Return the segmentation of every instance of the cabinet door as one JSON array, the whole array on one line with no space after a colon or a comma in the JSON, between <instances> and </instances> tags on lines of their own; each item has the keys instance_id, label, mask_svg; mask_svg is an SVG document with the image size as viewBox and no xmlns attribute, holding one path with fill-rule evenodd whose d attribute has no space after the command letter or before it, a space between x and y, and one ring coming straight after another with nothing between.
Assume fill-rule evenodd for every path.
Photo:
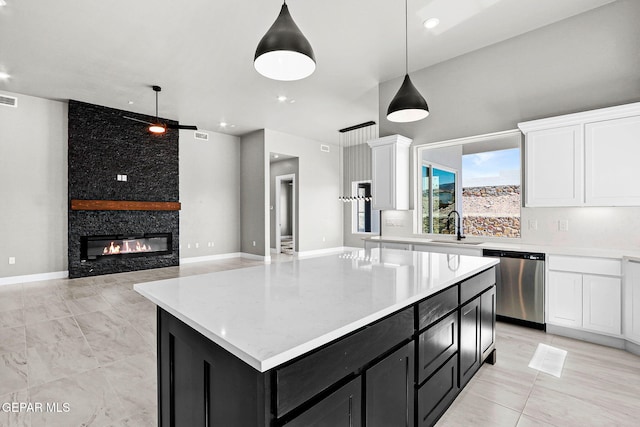
<instances>
[{"instance_id":1,"label":"cabinet door","mask_svg":"<svg viewBox=\"0 0 640 427\"><path fill-rule=\"evenodd\" d=\"M491 353L495 347L495 330L496 308L496 287L494 287L482 294L480 298L480 308L481 312L480 323L480 350L482 361Z\"/></svg>"},{"instance_id":2,"label":"cabinet door","mask_svg":"<svg viewBox=\"0 0 640 427\"><path fill-rule=\"evenodd\" d=\"M458 314L457 310L419 335L419 363L418 367L419 371L418 382L422 383L446 361L458 351Z\"/></svg>"},{"instance_id":3,"label":"cabinet door","mask_svg":"<svg viewBox=\"0 0 640 427\"><path fill-rule=\"evenodd\" d=\"M626 338L640 344L640 261L632 260L627 260L625 264L625 314L624 333Z\"/></svg>"},{"instance_id":4,"label":"cabinet door","mask_svg":"<svg viewBox=\"0 0 640 427\"><path fill-rule=\"evenodd\" d=\"M583 275L583 328L595 331L618 335L621 335L621 279L613 277L590 275Z\"/></svg>"},{"instance_id":5,"label":"cabinet door","mask_svg":"<svg viewBox=\"0 0 640 427\"><path fill-rule=\"evenodd\" d=\"M395 209L395 196L396 186L395 179L396 151L394 145L390 144L372 148L372 209L379 210L390 210Z\"/></svg>"},{"instance_id":6,"label":"cabinet door","mask_svg":"<svg viewBox=\"0 0 640 427\"><path fill-rule=\"evenodd\" d=\"M638 160L640 156L640 116L636 116L585 124L585 201L587 205L606 206L640 206L640 186L634 184L637 180Z\"/></svg>"},{"instance_id":7,"label":"cabinet door","mask_svg":"<svg viewBox=\"0 0 640 427\"><path fill-rule=\"evenodd\" d=\"M583 202L583 158L582 126L576 125L528 132L526 137L525 152L525 175L526 179L525 196L525 206L580 206Z\"/></svg>"},{"instance_id":8,"label":"cabinet door","mask_svg":"<svg viewBox=\"0 0 640 427\"><path fill-rule=\"evenodd\" d=\"M414 343L410 342L381 361L366 371L366 427L385 427L392 426L403 427L413 426L414 420Z\"/></svg>"},{"instance_id":9,"label":"cabinet door","mask_svg":"<svg viewBox=\"0 0 640 427\"><path fill-rule=\"evenodd\" d=\"M286 424L287 427L358 427L362 426L361 414L362 410L361 405L362 398L361 379L362 378L358 377L353 380Z\"/></svg>"},{"instance_id":10,"label":"cabinet door","mask_svg":"<svg viewBox=\"0 0 640 427\"><path fill-rule=\"evenodd\" d=\"M460 350L459 354L460 364L460 380L459 385L461 389L464 386L479 368L481 356L480 353L480 297L477 297L462 307L460 314L460 335L459 346Z\"/></svg>"},{"instance_id":11,"label":"cabinet door","mask_svg":"<svg viewBox=\"0 0 640 427\"><path fill-rule=\"evenodd\" d=\"M550 271L548 275L548 317L547 322L553 324L561 326L578 328L582 326L582 275L577 273Z\"/></svg>"}]
</instances>

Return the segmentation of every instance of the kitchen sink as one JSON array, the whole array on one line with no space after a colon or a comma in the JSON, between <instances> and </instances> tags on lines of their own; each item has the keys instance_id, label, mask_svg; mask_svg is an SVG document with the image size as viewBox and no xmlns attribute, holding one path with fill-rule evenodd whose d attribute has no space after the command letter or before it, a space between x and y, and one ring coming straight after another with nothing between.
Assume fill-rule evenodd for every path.
<instances>
[{"instance_id":1,"label":"kitchen sink","mask_svg":"<svg viewBox=\"0 0 640 427\"><path fill-rule=\"evenodd\" d=\"M472 242L453 240L431 240L430 243L441 243L454 244L473 245L478 245L484 243L482 242Z\"/></svg>"}]
</instances>

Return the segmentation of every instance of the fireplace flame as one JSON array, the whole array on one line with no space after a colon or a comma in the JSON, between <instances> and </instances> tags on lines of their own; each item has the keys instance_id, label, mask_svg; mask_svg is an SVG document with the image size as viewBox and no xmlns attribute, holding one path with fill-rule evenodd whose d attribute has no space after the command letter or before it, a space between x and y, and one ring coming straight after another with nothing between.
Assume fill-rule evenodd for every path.
<instances>
[{"instance_id":1,"label":"fireplace flame","mask_svg":"<svg viewBox=\"0 0 640 427\"><path fill-rule=\"evenodd\" d=\"M128 241L124 240L122 246L112 241L108 246L104 247L103 251L103 255L109 255L129 253L144 252L148 252L152 251L151 245L144 244L139 241L135 240L135 246L131 246L132 241Z\"/></svg>"}]
</instances>

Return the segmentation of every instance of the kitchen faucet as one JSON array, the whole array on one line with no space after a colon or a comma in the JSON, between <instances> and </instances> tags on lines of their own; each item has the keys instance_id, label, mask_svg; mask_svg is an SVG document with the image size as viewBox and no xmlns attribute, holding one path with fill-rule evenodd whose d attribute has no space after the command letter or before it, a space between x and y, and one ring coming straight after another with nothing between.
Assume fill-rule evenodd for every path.
<instances>
[{"instance_id":1,"label":"kitchen faucet","mask_svg":"<svg viewBox=\"0 0 640 427\"><path fill-rule=\"evenodd\" d=\"M448 214L447 221L447 229L450 229L450 225L451 217L452 215L457 214L458 219L457 226L457 231L456 235L458 241L466 237L466 236L462 235L462 219L460 213L456 210L454 210ZM454 220L455 221L455 217ZM455 226L455 222L454 223Z\"/></svg>"}]
</instances>

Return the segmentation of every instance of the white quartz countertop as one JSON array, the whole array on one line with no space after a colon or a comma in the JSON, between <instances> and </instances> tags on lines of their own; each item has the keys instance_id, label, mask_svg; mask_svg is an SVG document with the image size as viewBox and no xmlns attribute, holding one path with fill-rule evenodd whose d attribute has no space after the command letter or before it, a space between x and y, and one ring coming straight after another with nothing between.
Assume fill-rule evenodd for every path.
<instances>
[{"instance_id":1,"label":"white quartz countertop","mask_svg":"<svg viewBox=\"0 0 640 427\"><path fill-rule=\"evenodd\" d=\"M438 291L463 280L496 264L497 259L445 254L374 249L347 251L339 254L214 273L136 284L133 289L262 373L410 305Z\"/></svg>"},{"instance_id":2,"label":"white quartz countertop","mask_svg":"<svg viewBox=\"0 0 640 427\"><path fill-rule=\"evenodd\" d=\"M624 257L640 257L640 249L609 248L601 247L596 248L592 247L580 247L526 244L515 242L484 241L467 238L461 242L457 242L453 237L450 242L444 242L446 237L436 239L412 237L376 236L364 238L363 240L370 242L382 242L403 243L415 245L431 245L455 247L463 247L483 249L494 249L511 251L538 252L550 255L568 255L590 257L615 258L620 259Z\"/></svg>"}]
</instances>

